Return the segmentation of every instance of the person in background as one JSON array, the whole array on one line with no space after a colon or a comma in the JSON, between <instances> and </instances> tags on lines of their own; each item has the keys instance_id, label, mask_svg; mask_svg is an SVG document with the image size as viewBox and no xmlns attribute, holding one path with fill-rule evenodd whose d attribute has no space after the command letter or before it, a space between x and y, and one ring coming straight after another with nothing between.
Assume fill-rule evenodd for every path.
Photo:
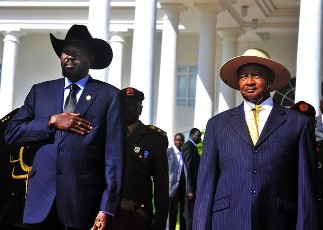
<instances>
[{"instance_id":1,"label":"person in background","mask_svg":"<svg viewBox=\"0 0 323 230\"><path fill-rule=\"evenodd\" d=\"M269 92L282 88L290 81L290 73L286 67L270 58L269 54L263 50L256 48L250 48L242 55L233 58L224 63L220 70L221 79L229 86L235 90L239 90L244 100L242 104L212 117L207 123L198 177L197 195L194 209L193 230L216 230L255 229L278 230L296 229L301 230L317 230L317 172L316 147L313 121L308 117L275 103Z\"/></svg>"},{"instance_id":2,"label":"person in background","mask_svg":"<svg viewBox=\"0 0 323 230\"><path fill-rule=\"evenodd\" d=\"M112 230L148 230L153 229L164 230L166 226L169 200L168 199L168 165L166 153L168 145L168 141L166 133L162 130L152 125L144 125L139 119L143 108L142 103L144 96L143 92L131 87L128 87L122 90L122 94L126 97L127 125L128 125L127 140L127 156L122 195L120 214L113 222Z\"/></svg>"},{"instance_id":3,"label":"person in background","mask_svg":"<svg viewBox=\"0 0 323 230\"><path fill-rule=\"evenodd\" d=\"M314 127L316 127L316 123L317 123L315 118L316 114L316 111L314 107L310 104L304 101L300 101L296 103L295 102L292 106L288 107L293 110L297 111L311 118L312 122Z\"/></svg>"},{"instance_id":4,"label":"person in background","mask_svg":"<svg viewBox=\"0 0 323 230\"><path fill-rule=\"evenodd\" d=\"M186 228L187 230L191 230L192 226L194 207L195 198L196 194L197 182L200 159L200 156L198 152L197 144L201 143L201 135L202 135L200 130L196 128L191 128L188 141L186 141L182 148L183 161L187 171L186 182L186 188L185 209L184 213Z\"/></svg>"},{"instance_id":5,"label":"person in background","mask_svg":"<svg viewBox=\"0 0 323 230\"><path fill-rule=\"evenodd\" d=\"M33 150L27 146L7 146L4 139L4 134L8 124L12 117L17 113L18 109L15 109L0 119L0 184L0 230L26 230L30 228L23 224L23 214L25 201L26 189L28 182L28 173L31 169L31 165L33 160L34 154Z\"/></svg>"},{"instance_id":6,"label":"person in background","mask_svg":"<svg viewBox=\"0 0 323 230\"><path fill-rule=\"evenodd\" d=\"M89 74L89 69L103 69L109 66L112 60L112 49L106 41L92 37L85 25L73 25L67 32L65 39L59 39L50 33L51 42L55 52L60 59L62 71L62 78L33 85L23 105L9 123L5 133L5 140L8 145L18 144L27 145L37 149L31 170L28 174L28 186L23 221L34 230L82 230L95 229L105 230L110 228L113 219L119 212L124 165L126 141L125 98L115 86L93 79Z\"/></svg>"},{"instance_id":7,"label":"person in background","mask_svg":"<svg viewBox=\"0 0 323 230\"><path fill-rule=\"evenodd\" d=\"M185 220L183 215L184 213L186 190L186 168L183 159L181 149L184 143L185 139L184 135L181 133L177 133L174 137L174 145L167 149L167 154L169 170L169 210L166 229L169 230L175 230L177 221L178 211L179 209L180 229L182 230L186 230Z\"/></svg>"},{"instance_id":8,"label":"person in background","mask_svg":"<svg viewBox=\"0 0 323 230\"><path fill-rule=\"evenodd\" d=\"M318 222L318 230L323 230L323 217L322 219L323 213L323 122L322 124L323 116L323 99L321 99L320 102L320 109L321 115L320 115L315 118L316 122L315 132L317 145L319 149L318 160L318 211L318 217L319 215Z\"/></svg>"}]
</instances>

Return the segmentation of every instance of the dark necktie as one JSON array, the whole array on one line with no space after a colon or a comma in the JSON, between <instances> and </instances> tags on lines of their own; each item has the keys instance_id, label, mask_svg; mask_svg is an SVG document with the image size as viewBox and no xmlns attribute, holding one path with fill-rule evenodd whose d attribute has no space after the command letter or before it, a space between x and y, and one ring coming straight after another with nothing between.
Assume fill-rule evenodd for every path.
<instances>
[{"instance_id":1,"label":"dark necktie","mask_svg":"<svg viewBox=\"0 0 323 230\"><path fill-rule=\"evenodd\" d=\"M76 96L76 92L79 87L75 84L71 84L70 86L70 90L69 94L66 99L64 106L64 112L74 112L75 107L77 102Z\"/></svg>"}]
</instances>

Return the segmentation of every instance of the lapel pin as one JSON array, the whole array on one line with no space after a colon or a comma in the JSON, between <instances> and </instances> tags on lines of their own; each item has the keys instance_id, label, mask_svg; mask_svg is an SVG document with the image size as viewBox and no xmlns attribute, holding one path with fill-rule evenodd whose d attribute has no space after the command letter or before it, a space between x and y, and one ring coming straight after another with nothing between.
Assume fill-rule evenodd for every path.
<instances>
[{"instance_id":1,"label":"lapel pin","mask_svg":"<svg viewBox=\"0 0 323 230\"><path fill-rule=\"evenodd\" d=\"M91 95L87 95L86 98L86 100L89 100L87 101L91 100L92 96L91 98Z\"/></svg>"},{"instance_id":2,"label":"lapel pin","mask_svg":"<svg viewBox=\"0 0 323 230\"><path fill-rule=\"evenodd\" d=\"M135 154L136 153L139 153L140 151L140 147L136 146L134 149Z\"/></svg>"}]
</instances>

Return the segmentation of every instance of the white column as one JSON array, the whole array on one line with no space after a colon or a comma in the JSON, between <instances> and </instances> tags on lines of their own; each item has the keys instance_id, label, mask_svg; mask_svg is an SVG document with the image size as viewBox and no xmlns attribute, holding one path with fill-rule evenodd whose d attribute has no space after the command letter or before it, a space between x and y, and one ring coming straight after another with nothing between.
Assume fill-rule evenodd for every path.
<instances>
[{"instance_id":1,"label":"white column","mask_svg":"<svg viewBox=\"0 0 323 230\"><path fill-rule=\"evenodd\" d=\"M218 31L222 38L223 49L222 54L222 64L223 64L230 59L236 56L237 56L238 38L242 33L242 30L239 28L224 28L226 29L221 29ZM229 109L235 107L236 103L235 101L236 95L236 90L233 89L228 86L221 80L220 76L217 77L219 86L218 89L218 108L214 110L218 113Z\"/></svg>"},{"instance_id":2,"label":"white column","mask_svg":"<svg viewBox=\"0 0 323 230\"><path fill-rule=\"evenodd\" d=\"M92 36L93 37L102 39L106 41L109 41L109 37L110 15L110 4L111 0L90 0L89 11L88 24L88 28ZM104 68L106 69L96 70L90 70L90 73L92 77L102 81L107 82L108 80L108 74L109 68Z\"/></svg>"},{"instance_id":3,"label":"white column","mask_svg":"<svg viewBox=\"0 0 323 230\"><path fill-rule=\"evenodd\" d=\"M109 69L109 76L108 83L109 83L120 89L122 88L122 69L124 44L125 42L124 38L126 35L126 33L120 32L113 32L110 40L110 44L114 54L113 61L110 66Z\"/></svg>"},{"instance_id":4,"label":"white column","mask_svg":"<svg viewBox=\"0 0 323 230\"><path fill-rule=\"evenodd\" d=\"M148 124L152 124L153 118L154 86L155 45L156 27L156 22L157 0L136 0L135 22L132 55L131 73L130 86L136 88L144 93L145 99L143 102L143 110L140 119L143 123Z\"/></svg>"},{"instance_id":5,"label":"white column","mask_svg":"<svg viewBox=\"0 0 323 230\"><path fill-rule=\"evenodd\" d=\"M205 129L208 119L213 116L213 111L215 99L214 100L215 95L214 90L216 88L215 81L215 74L216 32L216 28L217 14L219 11L218 4L197 4L198 7L201 13L200 32L199 48L198 61L198 73L196 87L195 116L194 114L194 127L198 128L201 130Z\"/></svg>"},{"instance_id":6,"label":"white column","mask_svg":"<svg viewBox=\"0 0 323 230\"><path fill-rule=\"evenodd\" d=\"M157 115L156 124L160 127L167 132L169 138L171 139L174 135L176 123L175 119L176 105L176 83L177 85L176 76L176 61L177 41L178 29L180 14L185 8L179 4L163 4L161 8L165 11L165 15L163 19L163 28L162 35L161 56L160 68L159 85L158 92Z\"/></svg>"},{"instance_id":7,"label":"white column","mask_svg":"<svg viewBox=\"0 0 323 230\"><path fill-rule=\"evenodd\" d=\"M13 32L9 31L4 33L4 46L3 53L2 70L1 77L0 100L0 117L2 117L13 110L13 105L14 85L16 69L17 57L18 52L19 38L22 34L18 32Z\"/></svg>"},{"instance_id":8,"label":"white column","mask_svg":"<svg viewBox=\"0 0 323 230\"><path fill-rule=\"evenodd\" d=\"M322 0L312 0L310 1L301 1L300 10L298 41L297 59L296 80L296 87L295 102L302 100L307 102L313 105L317 111L317 115L320 114L319 101L322 97L321 93L322 71Z\"/></svg>"}]
</instances>

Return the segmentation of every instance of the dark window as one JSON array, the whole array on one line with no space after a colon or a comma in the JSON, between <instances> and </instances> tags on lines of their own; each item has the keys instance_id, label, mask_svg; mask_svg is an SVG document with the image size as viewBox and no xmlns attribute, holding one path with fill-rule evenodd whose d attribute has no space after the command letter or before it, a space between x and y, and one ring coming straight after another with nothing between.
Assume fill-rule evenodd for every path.
<instances>
[{"instance_id":1,"label":"dark window","mask_svg":"<svg viewBox=\"0 0 323 230\"><path fill-rule=\"evenodd\" d=\"M296 81L296 77L292 78L288 84L282 88L276 91L273 96L273 100L279 104L283 106L289 107L295 103L295 93Z\"/></svg>"}]
</instances>

